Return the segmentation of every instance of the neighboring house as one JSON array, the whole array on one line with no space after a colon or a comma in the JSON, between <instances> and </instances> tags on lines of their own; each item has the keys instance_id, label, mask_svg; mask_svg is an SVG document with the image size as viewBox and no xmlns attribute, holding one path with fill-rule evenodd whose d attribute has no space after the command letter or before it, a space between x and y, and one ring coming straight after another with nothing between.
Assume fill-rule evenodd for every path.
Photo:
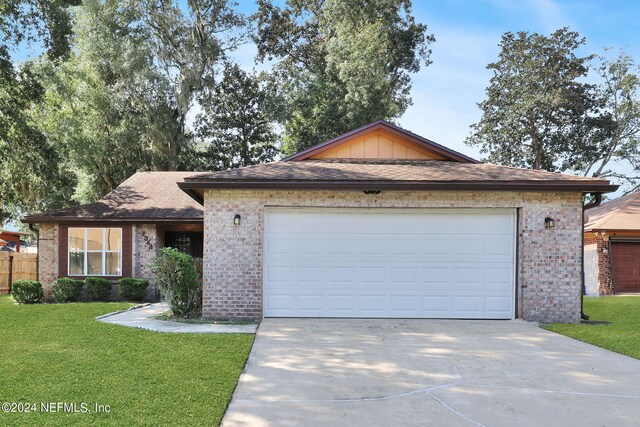
<instances>
[{"instance_id":1,"label":"neighboring house","mask_svg":"<svg viewBox=\"0 0 640 427\"><path fill-rule=\"evenodd\" d=\"M21 244L21 239L28 234L24 233L5 230L0 230L0 246L6 246L12 251L20 252Z\"/></svg>"},{"instance_id":2,"label":"neighboring house","mask_svg":"<svg viewBox=\"0 0 640 427\"><path fill-rule=\"evenodd\" d=\"M220 319L255 319L265 317L352 317L524 319L538 321L578 322L581 314L583 198L585 193L602 194L618 188L604 180L484 164L389 123L375 122L277 162L218 172L182 174L135 174L136 196L155 200L158 190L168 195L178 186L192 197L190 211L204 206L204 250L203 315ZM26 220L41 223L41 280L48 284L55 276L67 274L66 263L75 263L77 249L69 252L67 225L123 227L132 218L124 212L138 212L138 201L109 195L105 199L118 222L105 223L103 214L85 216L81 207L63 211L64 225L51 213L30 216ZM158 250L161 223L143 217L134 228L133 260ZM132 275L148 275L147 259L130 271ZM166 221L177 220L165 204L161 217ZM152 246L145 246L143 231L154 237Z\"/></svg>"},{"instance_id":3,"label":"neighboring house","mask_svg":"<svg viewBox=\"0 0 640 427\"><path fill-rule=\"evenodd\" d=\"M163 246L177 247L195 257L202 257L203 231L203 210L201 206L177 187L176 183L194 172L137 172L101 200L96 203L30 215L22 220L27 223L37 223L39 227L38 251L39 255L39 278L48 296L51 284L56 278L69 276L81 279L90 276L100 276L115 280L124 277L142 277L152 279L150 263ZM157 293L151 286L149 292L150 299Z\"/></svg>"},{"instance_id":4,"label":"neighboring house","mask_svg":"<svg viewBox=\"0 0 640 427\"><path fill-rule=\"evenodd\" d=\"M626 195L605 203L598 207L588 211L588 219L585 225L585 263L586 285L587 294L596 295L603 295L633 293L640 293L640 192Z\"/></svg>"}]
</instances>

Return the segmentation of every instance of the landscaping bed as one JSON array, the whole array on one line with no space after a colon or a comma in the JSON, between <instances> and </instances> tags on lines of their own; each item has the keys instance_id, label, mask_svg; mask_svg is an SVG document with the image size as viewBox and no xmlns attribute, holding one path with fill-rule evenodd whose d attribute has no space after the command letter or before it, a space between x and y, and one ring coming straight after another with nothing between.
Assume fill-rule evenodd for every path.
<instances>
[{"instance_id":1,"label":"landscaping bed","mask_svg":"<svg viewBox=\"0 0 640 427\"><path fill-rule=\"evenodd\" d=\"M608 297L584 297L584 310L590 317L589 321L578 324L555 324L545 325L546 329L628 356L640 359L640 296L612 296Z\"/></svg>"},{"instance_id":2,"label":"landscaping bed","mask_svg":"<svg viewBox=\"0 0 640 427\"><path fill-rule=\"evenodd\" d=\"M131 307L130 303L87 303L16 305L10 296L0 296L0 355L3 365L0 386L3 402L35 403L38 409L29 413L14 413L0 412L0 425L203 425L210 426L219 424L244 366L253 340L251 334L165 334L96 322L96 316ZM79 412L81 403L88 404L91 413L61 411L46 413L39 406L50 402L75 403ZM95 413L93 404L108 405L109 412Z\"/></svg>"}]
</instances>

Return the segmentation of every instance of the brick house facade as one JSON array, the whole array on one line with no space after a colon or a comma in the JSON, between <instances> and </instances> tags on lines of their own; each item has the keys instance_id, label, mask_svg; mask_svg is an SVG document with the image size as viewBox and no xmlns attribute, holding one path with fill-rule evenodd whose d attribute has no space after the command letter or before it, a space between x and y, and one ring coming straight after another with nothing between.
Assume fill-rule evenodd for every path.
<instances>
[{"instance_id":1,"label":"brick house facade","mask_svg":"<svg viewBox=\"0 0 640 427\"><path fill-rule=\"evenodd\" d=\"M616 190L607 180L520 169L482 163L381 120L276 162L217 172L187 173L170 172L138 173L94 205L34 215L26 221L40 224L40 279L47 288L60 272L63 227L70 223L94 224L106 221L130 229L130 267L132 276L151 278L150 263L167 241L185 243L174 233L200 233L203 262L203 317L228 320L257 320L265 316L308 317L413 317L522 319L545 322L579 322L581 314L582 282L583 195L600 194ZM308 308L287 307L274 314L268 301L298 301L311 298L324 308L309 314ZM271 272L276 271L309 271L303 280L289 273L286 287L273 291ZM267 238L270 215L277 209L289 209L287 220ZM299 223L310 211L315 217L312 228L298 228L293 238L288 230L290 222ZM276 265L267 249L275 247L285 265ZM344 211L351 212L349 221L360 235L345 226ZM363 255L375 250L378 257L375 262ZM347 279L333 280L338 268ZM310 257L296 245L312 248ZM366 301L379 307L362 309ZM330 232L332 226L342 230L340 235ZM313 267L328 262L335 263L325 268ZM341 294L332 296L325 285ZM446 223L446 233L437 228Z\"/></svg>"},{"instance_id":2,"label":"brick house facade","mask_svg":"<svg viewBox=\"0 0 640 427\"><path fill-rule=\"evenodd\" d=\"M360 192L302 191L208 190L205 194L205 234L203 312L205 316L221 319L256 319L262 317L263 251L263 228L264 208L270 206L383 208L436 208L440 207L483 208L514 208L518 210L518 249L517 312L519 317L534 321L559 322L577 322L580 318L581 242L582 226L581 218L582 195L577 193L497 192L384 192L372 198ZM549 215L557 219L555 229L545 229L543 219ZM242 225L235 227L230 219L238 213L242 218Z\"/></svg>"}]
</instances>

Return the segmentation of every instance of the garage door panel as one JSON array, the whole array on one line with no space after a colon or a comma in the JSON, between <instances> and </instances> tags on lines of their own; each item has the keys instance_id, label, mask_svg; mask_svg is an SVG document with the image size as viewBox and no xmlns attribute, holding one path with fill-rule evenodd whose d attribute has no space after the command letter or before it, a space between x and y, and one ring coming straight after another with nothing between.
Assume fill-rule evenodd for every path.
<instances>
[{"instance_id":1,"label":"garage door panel","mask_svg":"<svg viewBox=\"0 0 640 427\"><path fill-rule=\"evenodd\" d=\"M514 295L514 216L512 210L493 211L445 210L371 210L305 209L279 210L265 212L265 316L360 317L511 318Z\"/></svg>"}]
</instances>

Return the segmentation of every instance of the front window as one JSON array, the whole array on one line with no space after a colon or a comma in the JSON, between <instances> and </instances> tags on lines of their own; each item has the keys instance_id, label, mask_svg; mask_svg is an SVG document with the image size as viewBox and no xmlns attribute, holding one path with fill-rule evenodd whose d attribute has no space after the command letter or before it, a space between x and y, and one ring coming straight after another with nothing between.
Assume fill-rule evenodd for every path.
<instances>
[{"instance_id":1,"label":"front window","mask_svg":"<svg viewBox=\"0 0 640 427\"><path fill-rule=\"evenodd\" d=\"M69 275L76 276L120 276L122 269L122 228L83 228L69 227L69 245L68 247Z\"/></svg>"}]
</instances>

